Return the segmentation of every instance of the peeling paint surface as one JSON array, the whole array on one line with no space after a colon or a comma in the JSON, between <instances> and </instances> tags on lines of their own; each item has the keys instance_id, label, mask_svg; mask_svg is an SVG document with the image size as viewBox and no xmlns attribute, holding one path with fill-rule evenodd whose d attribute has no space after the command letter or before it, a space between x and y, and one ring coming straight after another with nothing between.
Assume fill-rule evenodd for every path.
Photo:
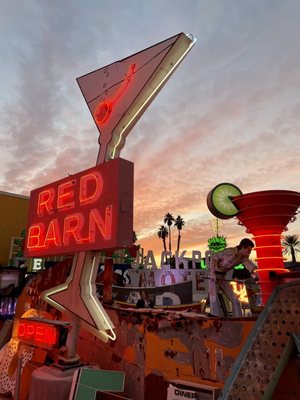
<instances>
[{"instance_id":1,"label":"peeling paint surface","mask_svg":"<svg viewBox=\"0 0 300 400\"><path fill-rule=\"evenodd\" d=\"M126 371L125 392L128 397L134 400L150 399L163 400L167 399L167 389L170 381L178 380L183 381L192 386L195 384L208 386L212 388L221 388L230 372L233 363L239 353L255 322L255 318L230 319L220 318L209 318L205 315L186 312L152 310L118 309L112 307L107 309L109 315L116 327L117 340L106 344L91 336L88 332L81 330L77 350L83 361L97 364L100 368Z\"/></svg>"}]
</instances>

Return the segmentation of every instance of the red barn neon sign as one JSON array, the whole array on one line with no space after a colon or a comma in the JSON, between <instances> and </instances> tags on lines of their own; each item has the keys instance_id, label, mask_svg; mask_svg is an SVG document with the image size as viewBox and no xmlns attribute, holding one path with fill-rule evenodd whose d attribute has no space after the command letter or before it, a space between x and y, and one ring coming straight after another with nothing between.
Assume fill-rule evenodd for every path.
<instances>
[{"instance_id":1,"label":"red barn neon sign","mask_svg":"<svg viewBox=\"0 0 300 400\"><path fill-rule=\"evenodd\" d=\"M27 231L25 257L37 257L64 254L82 251L129 247L132 243L133 217L133 163L119 158L97 166L35 190L31 192L29 218Z\"/></svg>"}]
</instances>

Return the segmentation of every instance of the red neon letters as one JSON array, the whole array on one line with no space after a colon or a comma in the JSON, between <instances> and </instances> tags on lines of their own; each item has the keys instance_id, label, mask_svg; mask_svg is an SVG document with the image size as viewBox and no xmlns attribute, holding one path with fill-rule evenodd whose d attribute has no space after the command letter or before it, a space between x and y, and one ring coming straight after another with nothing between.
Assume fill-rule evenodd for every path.
<instances>
[{"instance_id":1,"label":"red neon letters","mask_svg":"<svg viewBox=\"0 0 300 400\"><path fill-rule=\"evenodd\" d=\"M26 319L22 319L18 321L17 328L17 335L18 339L29 344L44 348L52 348L58 346L59 334L58 327L54 326L54 325L41 322L37 322L29 320L27 322Z\"/></svg>"},{"instance_id":2,"label":"red neon letters","mask_svg":"<svg viewBox=\"0 0 300 400\"><path fill-rule=\"evenodd\" d=\"M125 247L132 244L133 182L133 164L125 160L117 159L35 190L31 192L29 221L27 231L25 257L32 257L63 254L81 251Z\"/></svg>"}]
</instances>

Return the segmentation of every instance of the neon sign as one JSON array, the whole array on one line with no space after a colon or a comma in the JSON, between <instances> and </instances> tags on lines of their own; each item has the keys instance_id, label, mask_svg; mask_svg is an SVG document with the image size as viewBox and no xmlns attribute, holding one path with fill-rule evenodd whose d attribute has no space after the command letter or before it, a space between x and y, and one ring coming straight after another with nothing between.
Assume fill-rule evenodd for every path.
<instances>
[{"instance_id":1,"label":"neon sign","mask_svg":"<svg viewBox=\"0 0 300 400\"><path fill-rule=\"evenodd\" d=\"M132 244L133 217L133 163L122 159L117 159L112 161L92 168L35 190L31 192L30 201L30 208L25 249L25 257L38 257L72 253L80 251L116 248L123 248Z\"/></svg>"},{"instance_id":2,"label":"neon sign","mask_svg":"<svg viewBox=\"0 0 300 400\"><path fill-rule=\"evenodd\" d=\"M51 349L58 346L60 334L60 330L59 327L53 324L38 321L34 321L29 319L24 318L17 320L15 335L20 341L42 348Z\"/></svg>"},{"instance_id":3,"label":"neon sign","mask_svg":"<svg viewBox=\"0 0 300 400\"><path fill-rule=\"evenodd\" d=\"M100 149L98 157L98 164L118 156L125 143L125 139L144 112L194 45L196 40L185 34L181 33L176 35L128 57L79 77L77 81L98 129Z\"/></svg>"},{"instance_id":4,"label":"neon sign","mask_svg":"<svg viewBox=\"0 0 300 400\"><path fill-rule=\"evenodd\" d=\"M125 78L122 83L122 84L117 91L113 97L109 100L101 101L97 106L94 113L94 117L96 122L100 125L107 121L109 117L112 110L113 105L119 100L126 90L130 82L135 70L136 64L132 64L129 68Z\"/></svg>"}]
</instances>

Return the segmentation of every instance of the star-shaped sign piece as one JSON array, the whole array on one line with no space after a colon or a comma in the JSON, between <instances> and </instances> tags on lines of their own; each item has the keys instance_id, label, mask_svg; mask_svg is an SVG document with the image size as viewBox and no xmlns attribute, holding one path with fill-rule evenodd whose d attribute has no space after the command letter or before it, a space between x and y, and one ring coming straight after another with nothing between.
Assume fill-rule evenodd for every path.
<instances>
[{"instance_id":1,"label":"star-shaped sign piece","mask_svg":"<svg viewBox=\"0 0 300 400\"><path fill-rule=\"evenodd\" d=\"M77 81L98 129L100 148L98 158L98 164L118 156L125 143L125 139L138 120L156 96L194 44L196 40L183 33L181 33L122 60L77 78Z\"/></svg>"},{"instance_id":2,"label":"star-shaped sign piece","mask_svg":"<svg viewBox=\"0 0 300 400\"><path fill-rule=\"evenodd\" d=\"M65 283L44 291L42 294L43 299L54 307L69 314L74 318L79 318L79 323L93 333L103 341L106 342L110 339L115 340L114 326L112 322L97 297L95 281L98 269L100 253L91 251L76 253L70 274Z\"/></svg>"}]
</instances>

